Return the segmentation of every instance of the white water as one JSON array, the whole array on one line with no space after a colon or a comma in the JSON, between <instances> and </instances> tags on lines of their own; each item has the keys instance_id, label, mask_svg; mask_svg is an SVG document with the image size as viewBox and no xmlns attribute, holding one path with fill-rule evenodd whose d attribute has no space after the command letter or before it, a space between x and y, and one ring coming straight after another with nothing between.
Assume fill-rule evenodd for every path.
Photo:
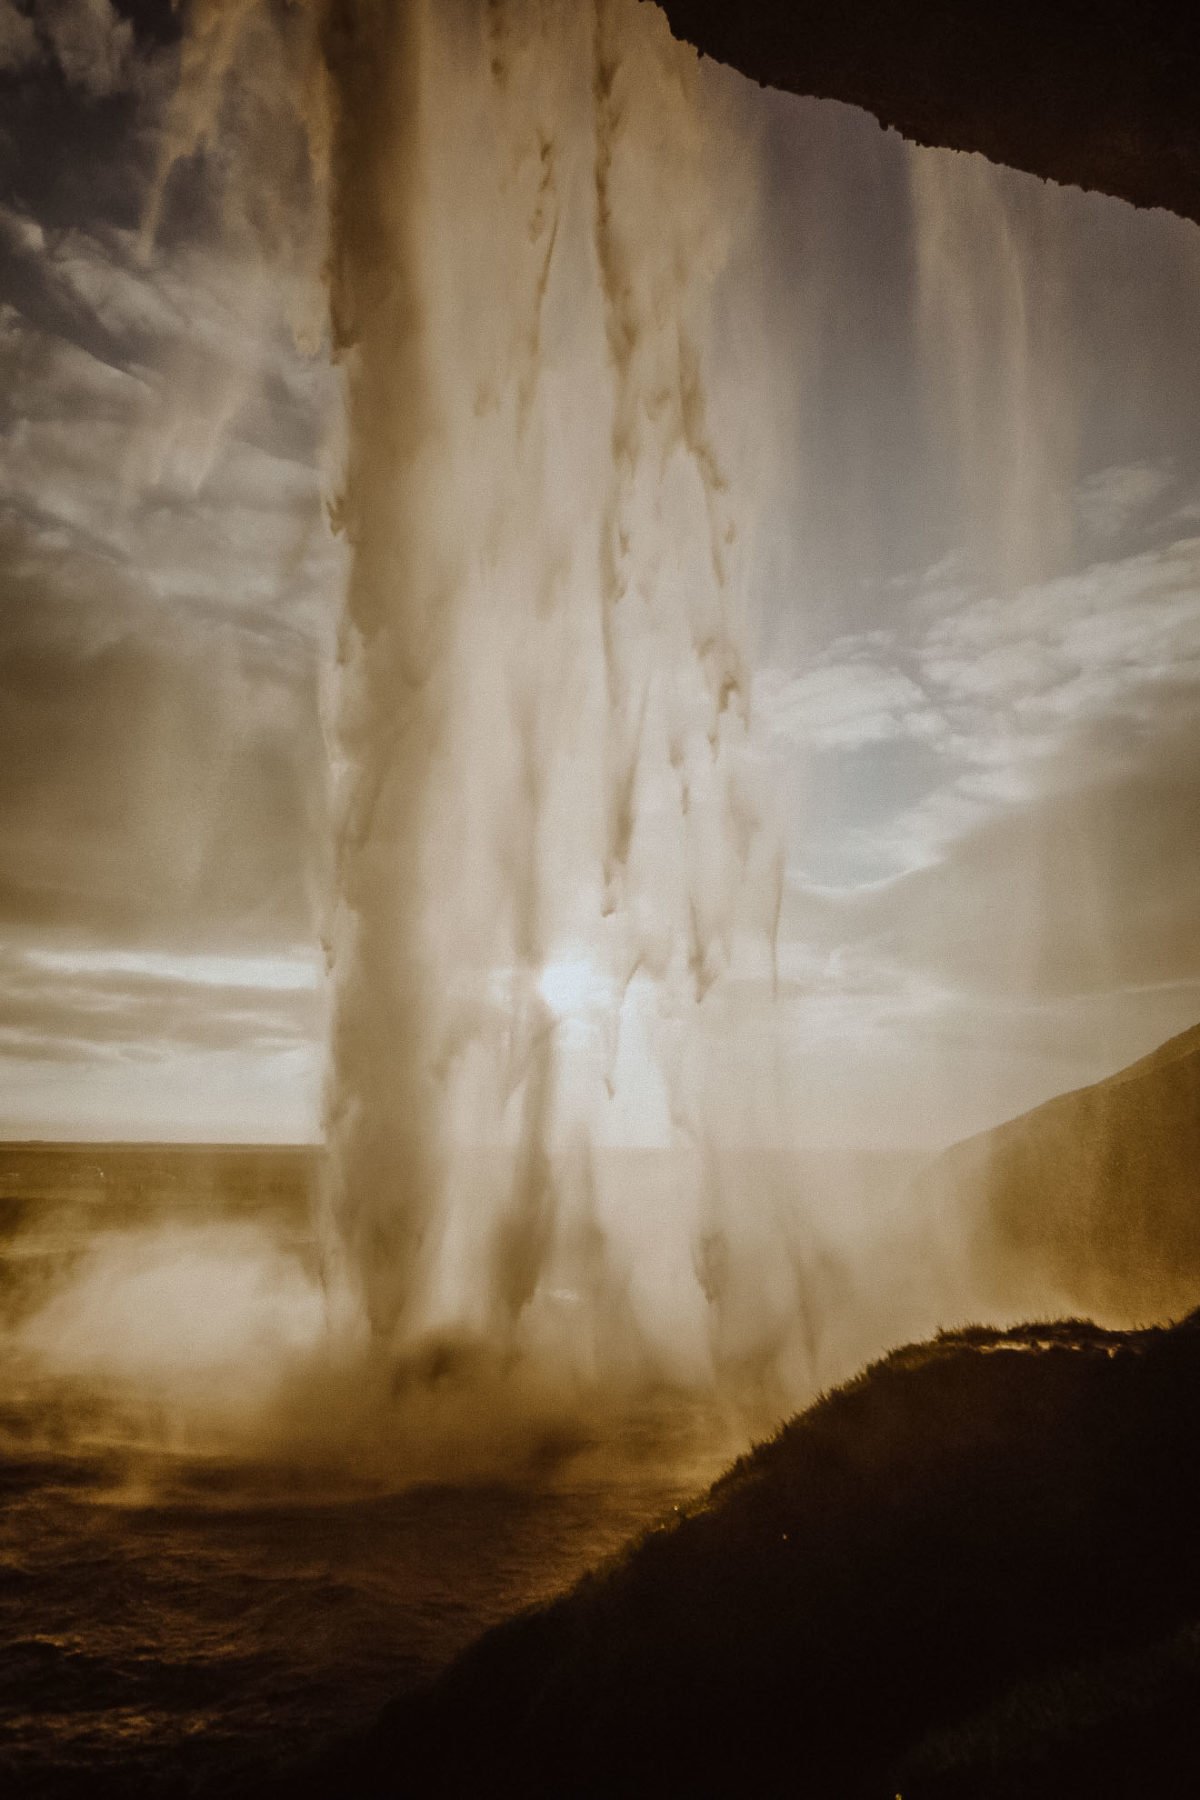
<instances>
[{"instance_id":1,"label":"white water","mask_svg":"<svg viewBox=\"0 0 1200 1800\"><path fill-rule=\"evenodd\" d=\"M353 39L333 46L333 317L346 354L349 453L341 517L353 554L343 640L330 1203L341 1264L362 1289L375 1332L402 1351L447 1334L568 1367L583 1380L650 1376L708 1385L730 1364L782 1369L797 1352L795 1271L767 1194L750 1206L723 1181L719 1147L761 1139L773 1098L750 1092L717 1029L731 976L769 982L783 859L752 736L749 611L742 562L751 484L717 429L712 369L721 276L754 200L754 156L714 82L653 9L617 0L593 8L515 0L500 6L358 8ZM595 1151L633 1145L676 1151L665 1180L624 1192L597 1180Z\"/></svg>"}]
</instances>

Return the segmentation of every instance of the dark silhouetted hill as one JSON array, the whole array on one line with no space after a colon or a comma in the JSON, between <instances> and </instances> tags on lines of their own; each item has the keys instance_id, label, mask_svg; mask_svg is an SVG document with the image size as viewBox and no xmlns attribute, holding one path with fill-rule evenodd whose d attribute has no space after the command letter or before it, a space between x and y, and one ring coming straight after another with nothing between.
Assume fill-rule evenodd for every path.
<instances>
[{"instance_id":1,"label":"dark silhouetted hill","mask_svg":"<svg viewBox=\"0 0 1200 1800\"><path fill-rule=\"evenodd\" d=\"M963 1331L897 1352L815 1405L737 1463L708 1493L558 1601L489 1632L424 1694L394 1705L369 1735L286 1789L325 1795L699 1797L804 1796L808 1800L956 1800L1078 1795L1164 1800L1200 1792L1200 1314L1174 1328L1121 1333L1078 1322Z\"/></svg>"}]
</instances>

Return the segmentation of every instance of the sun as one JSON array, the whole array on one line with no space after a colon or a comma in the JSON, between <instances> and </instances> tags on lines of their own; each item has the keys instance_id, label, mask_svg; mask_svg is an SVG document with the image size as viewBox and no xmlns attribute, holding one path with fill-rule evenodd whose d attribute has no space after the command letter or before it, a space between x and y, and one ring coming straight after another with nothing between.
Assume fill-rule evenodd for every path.
<instances>
[{"instance_id":1,"label":"sun","mask_svg":"<svg viewBox=\"0 0 1200 1800\"><path fill-rule=\"evenodd\" d=\"M538 989L547 1006L560 1019L579 1016L605 1004L610 990L610 984L606 976L591 957L581 953L554 959L544 965L538 978Z\"/></svg>"}]
</instances>

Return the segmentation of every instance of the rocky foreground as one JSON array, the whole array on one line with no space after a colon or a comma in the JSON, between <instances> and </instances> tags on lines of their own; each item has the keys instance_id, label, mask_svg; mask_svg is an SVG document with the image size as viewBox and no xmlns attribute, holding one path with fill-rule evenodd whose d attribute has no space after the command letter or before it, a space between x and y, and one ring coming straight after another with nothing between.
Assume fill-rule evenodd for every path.
<instances>
[{"instance_id":1,"label":"rocky foreground","mask_svg":"<svg viewBox=\"0 0 1200 1800\"><path fill-rule=\"evenodd\" d=\"M490 1631L426 1692L389 1709L370 1733L287 1783L287 1791L366 1796L804 1796L819 1800L1083 1796L1195 1796L1200 1780L1200 1312L1172 1328L1120 1333L1077 1322L958 1332L895 1353L816 1404L738 1462L710 1490L554 1603Z\"/></svg>"}]
</instances>

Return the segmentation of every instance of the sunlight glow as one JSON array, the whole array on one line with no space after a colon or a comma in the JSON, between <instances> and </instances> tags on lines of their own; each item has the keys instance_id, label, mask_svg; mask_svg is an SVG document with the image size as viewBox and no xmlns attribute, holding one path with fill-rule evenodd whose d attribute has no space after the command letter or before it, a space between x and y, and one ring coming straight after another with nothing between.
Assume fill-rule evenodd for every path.
<instances>
[{"instance_id":1,"label":"sunlight glow","mask_svg":"<svg viewBox=\"0 0 1200 1800\"><path fill-rule=\"evenodd\" d=\"M538 980L539 993L558 1018L576 1017L605 1004L609 997L611 984L596 963L588 956L580 954L550 961L543 967Z\"/></svg>"}]
</instances>

